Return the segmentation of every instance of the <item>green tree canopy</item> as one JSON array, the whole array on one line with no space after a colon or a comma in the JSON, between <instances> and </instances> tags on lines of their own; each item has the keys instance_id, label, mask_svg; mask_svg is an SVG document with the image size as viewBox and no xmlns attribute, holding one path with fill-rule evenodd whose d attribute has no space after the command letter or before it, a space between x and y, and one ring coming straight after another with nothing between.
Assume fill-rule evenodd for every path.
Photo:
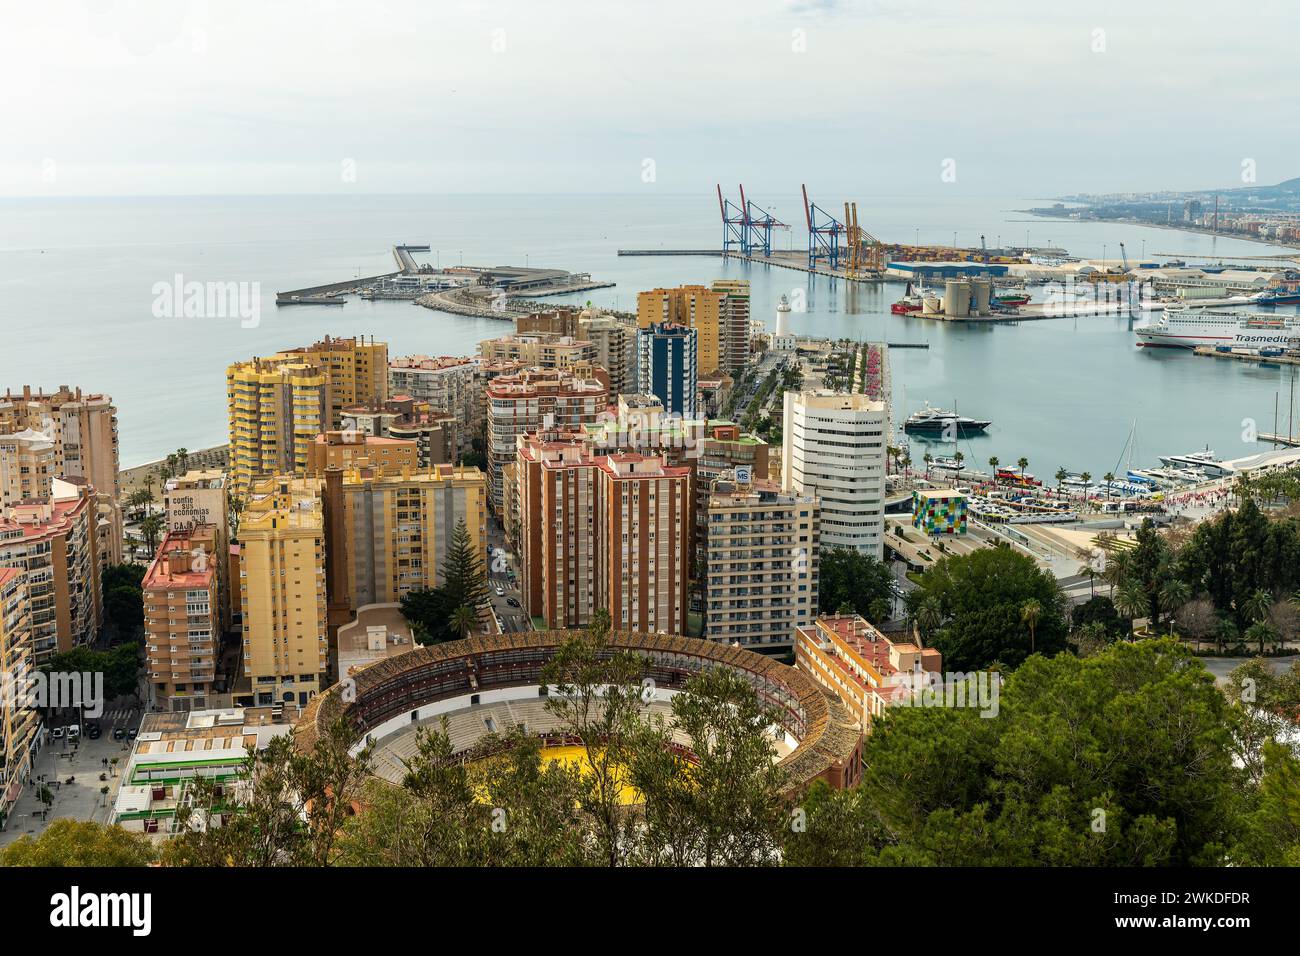
<instances>
[{"instance_id":1,"label":"green tree canopy","mask_svg":"<svg viewBox=\"0 0 1300 956\"><path fill-rule=\"evenodd\" d=\"M54 821L37 837L24 835L0 852L0 866L57 867L138 867L147 865L156 859L157 852L150 840L142 834L131 833L118 826L110 826L88 821L63 818Z\"/></svg>"}]
</instances>

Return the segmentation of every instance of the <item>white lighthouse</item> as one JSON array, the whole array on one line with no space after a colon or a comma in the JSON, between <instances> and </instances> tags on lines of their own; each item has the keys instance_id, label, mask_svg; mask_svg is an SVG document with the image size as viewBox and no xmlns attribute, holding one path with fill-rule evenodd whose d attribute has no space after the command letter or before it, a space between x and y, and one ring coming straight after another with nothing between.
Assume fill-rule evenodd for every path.
<instances>
[{"instance_id":1,"label":"white lighthouse","mask_svg":"<svg viewBox=\"0 0 1300 956\"><path fill-rule=\"evenodd\" d=\"M786 296L782 295L776 308L777 317L776 315L775 337L782 338L789 334L788 323L788 317L792 310L790 305Z\"/></svg>"}]
</instances>

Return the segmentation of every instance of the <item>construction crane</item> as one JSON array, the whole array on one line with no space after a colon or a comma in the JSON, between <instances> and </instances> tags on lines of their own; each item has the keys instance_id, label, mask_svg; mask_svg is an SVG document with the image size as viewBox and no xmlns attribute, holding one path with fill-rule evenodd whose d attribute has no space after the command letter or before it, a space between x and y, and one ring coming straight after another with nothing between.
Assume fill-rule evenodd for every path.
<instances>
[{"instance_id":1,"label":"construction crane","mask_svg":"<svg viewBox=\"0 0 1300 956\"><path fill-rule=\"evenodd\" d=\"M1125 245L1123 242L1119 242L1119 246L1121 254L1122 267L1125 274L1129 273L1130 269L1129 263L1127 259Z\"/></svg>"},{"instance_id":2,"label":"construction crane","mask_svg":"<svg viewBox=\"0 0 1300 956\"><path fill-rule=\"evenodd\" d=\"M789 229L788 225L778 220L746 198L742 183L740 187L742 222L742 251L747 255L760 254L765 257L771 257L771 234L773 229Z\"/></svg>"}]
</instances>

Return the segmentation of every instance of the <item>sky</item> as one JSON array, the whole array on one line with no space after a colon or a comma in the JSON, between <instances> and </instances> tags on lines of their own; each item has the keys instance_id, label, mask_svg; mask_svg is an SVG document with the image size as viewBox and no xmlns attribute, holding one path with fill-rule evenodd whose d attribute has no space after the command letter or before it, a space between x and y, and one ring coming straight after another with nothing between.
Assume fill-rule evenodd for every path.
<instances>
[{"instance_id":1,"label":"sky","mask_svg":"<svg viewBox=\"0 0 1300 956\"><path fill-rule=\"evenodd\" d=\"M0 196L336 193L561 193L696 192L703 184L743 182L756 192L815 181L822 190L901 195L1054 196L1073 193L1239 186L1246 159L1262 184L1300 176L1300 60L1295 53L1300 6L1288 0L1264 0L1234 9L1220 2L993 0L602 0L279 2L275 0L0 0Z\"/></svg>"}]
</instances>

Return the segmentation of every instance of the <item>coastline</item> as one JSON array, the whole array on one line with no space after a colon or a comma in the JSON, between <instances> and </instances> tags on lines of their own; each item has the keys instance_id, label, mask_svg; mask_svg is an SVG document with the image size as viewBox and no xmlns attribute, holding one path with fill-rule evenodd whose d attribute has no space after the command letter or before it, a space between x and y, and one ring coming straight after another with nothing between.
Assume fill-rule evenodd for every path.
<instances>
[{"instance_id":1,"label":"coastline","mask_svg":"<svg viewBox=\"0 0 1300 956\"><path fill-rule=\"evenodd\" d=\"M1031 210L1019 210L1023 214L1030 215L1041 221L1089 223L1110 223L1148 227L1189 234L1244 241L1279 248L1294 250L1300 259L1300 244L1261 238L1247 234L1228 233L1207 228L1127 218L1076 219L1066 216L1045 215ZM1285 259L1290 257L1281 255L1274 257L1263 256L1259 257L1220 255L1221 259Z\"/></svg>"}]
</instances>

